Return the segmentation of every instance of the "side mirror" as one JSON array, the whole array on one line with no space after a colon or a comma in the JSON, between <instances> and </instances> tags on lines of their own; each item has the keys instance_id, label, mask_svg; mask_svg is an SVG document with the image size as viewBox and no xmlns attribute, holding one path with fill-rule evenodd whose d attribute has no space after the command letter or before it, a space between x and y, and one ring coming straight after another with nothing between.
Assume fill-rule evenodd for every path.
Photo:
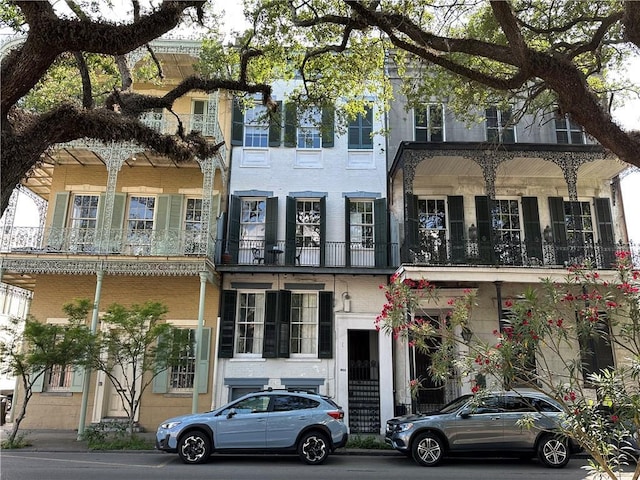
<instances>
[{"instance_id":1,"label":"side mirror","mask_svg":"<svg viewBox=\"0 0 640 480\"><path fill-rule=\"evenodd\" d=\"M237 412L236 412L235 408L231 408L228 413L227 416L228 420L229 419L235 416Z\"/></svg>"},{"instance_id":2,"label":"side mirror","mask_svg":"<svg viewBox=\"0 0 640 480\"><path fill-rule=\"evenodd\" d=\"M466 408L465 408L460 411L459 416L464 419L469 418L469 417L471 414L471 413L470 409Z\"/></svg>"}]
</instances>

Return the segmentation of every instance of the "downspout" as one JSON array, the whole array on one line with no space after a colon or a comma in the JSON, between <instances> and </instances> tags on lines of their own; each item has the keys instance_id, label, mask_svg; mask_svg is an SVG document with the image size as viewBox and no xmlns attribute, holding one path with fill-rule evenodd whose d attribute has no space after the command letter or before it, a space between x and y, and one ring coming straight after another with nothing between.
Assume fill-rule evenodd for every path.
<instances>
[{"instance_id":1,"label":"downspout","mask_svg":"<svg viewBox=\"0 0 640 480\"><path fill-rule=\"evenodd\" d=\"M85 367L83 375L83 385L81 405L79 420L78 433L77 440L81 440L85 430L85 419L87 411L88 398L90 386L91 371L90 367ZM92 314L91 327L91 332L94 336L97 330L101 292L104 274L102 267L101 267L96 271L97 280Z\"/></svg>"},{"instance_id":2,"label":"downspout","mask_svg":"<svg viewBox=\"0 0 640 480\"><path fill-rule=\"evenodd\" d=\"M199 383L199 363L201 358L202 346L202 339L204 319L204 310L205 302L206 286L208 275L206 271L200 271L200 290L199 299L198 322L196 334L196 349L195 354L196 360L193 385L192 406L192 413L197 413L198 409Z\"/></svg>"}]
</instances>

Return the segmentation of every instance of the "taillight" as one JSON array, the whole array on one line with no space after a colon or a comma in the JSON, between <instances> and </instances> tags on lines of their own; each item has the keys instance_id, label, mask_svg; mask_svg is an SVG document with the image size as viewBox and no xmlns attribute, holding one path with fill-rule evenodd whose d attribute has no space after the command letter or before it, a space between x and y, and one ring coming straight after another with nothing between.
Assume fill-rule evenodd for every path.
<instances>
[{"instance_id":1,"label":"taillight","mask_svg":"<svg viewBox=\"0 0 640 480\"><path fill-rule=\"evenodd\" d=\"M340 410L335 410L337 411L328 411L327 414L333 418L337 420L342 420L344 417L344 412Z\"/></svg>"}]
</instances>

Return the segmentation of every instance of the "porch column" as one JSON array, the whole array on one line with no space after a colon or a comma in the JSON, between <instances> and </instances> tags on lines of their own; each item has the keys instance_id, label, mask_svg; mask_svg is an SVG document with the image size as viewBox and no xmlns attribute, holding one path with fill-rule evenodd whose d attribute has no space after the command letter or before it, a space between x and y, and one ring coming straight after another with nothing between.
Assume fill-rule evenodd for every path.
<instances>
[{"instance_id":1,"label":"porch column","mask_svg":"<svg viewBox=\"0 0 640 480\"><path fill-rule=\"evenodd\" d=\"M198 413L199 375L200 373L198 367L202 349L202 337L204 321L204 310L206 290L206 285L208 278L208 273L205 271L200 271L200 289L199 300L198 321L196 335L195 367L194 372L192 403L192 413Z\"/></svg>"},{"instance_id":2,"label":"porch column","mask_svg":"<svg viewBox=\"0 0 640 480\"><path fill-rule=\"evenodd\" d=\"M90 384L91 368L85 367L83 375L83 385L81 407L79 419L78 436L78 440L81 440L83 434L85 429L85 420L87 409L88 399ZM91 333L95 334L97 330L100 300L104 271L100 266L96 273L97 280L92 314L91 329Z\"/></svg>"}]
</instances>

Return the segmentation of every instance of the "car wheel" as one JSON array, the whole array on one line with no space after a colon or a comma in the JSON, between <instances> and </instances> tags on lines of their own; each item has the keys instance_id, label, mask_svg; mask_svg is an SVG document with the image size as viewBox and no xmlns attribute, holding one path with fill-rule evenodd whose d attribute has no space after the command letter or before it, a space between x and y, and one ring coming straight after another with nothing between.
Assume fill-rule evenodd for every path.
<instances>
[{"instance_id":1,"label":"car wheel","mask_svg":"<svg viewBox=\"0 0 640 480\"><path fill-rule=\"evenodd\" d=\"M552 468L562 468L569 462L570 456L567 440L557 435L547 435L541 439L538 448L538 459L546 466Z\"/></svg>"},{"instance_id":2,"label":"car wheel","mask_svg":"<svg viewBox=\"0 0 640 480\"><path fill-rule=\"evenodd\" d=\"M310 465L315 465L320 464L325 461L329 454L330 446L325 435L317 432L309 432L302 437L298 445L298 454L304 462Z\"/></svg>"},{"instance_id":3,"label":"car wheel","mask_svg":"<svg viewBox=\"0 0 640 480\"><path fill-rule=\"evenodd\" d=\"M420 466L435 466L441 462L445 452L445 447L441 439L437 435L427 432L418 436L412 444L412 457Z\"/></svg>"},{"instance_id":4,"label":"car wheel","mask_svg":"<svg viewBox=\"0 0 640 480\"><path fill-rule=\"evenodd\" d=\"M178 454L182 461L187 464L196 464L205 463L209 458L211 454L211 441L203 432L197 431L188 432L181 437L178 446Z\"/></svg>"}]
</instances>

